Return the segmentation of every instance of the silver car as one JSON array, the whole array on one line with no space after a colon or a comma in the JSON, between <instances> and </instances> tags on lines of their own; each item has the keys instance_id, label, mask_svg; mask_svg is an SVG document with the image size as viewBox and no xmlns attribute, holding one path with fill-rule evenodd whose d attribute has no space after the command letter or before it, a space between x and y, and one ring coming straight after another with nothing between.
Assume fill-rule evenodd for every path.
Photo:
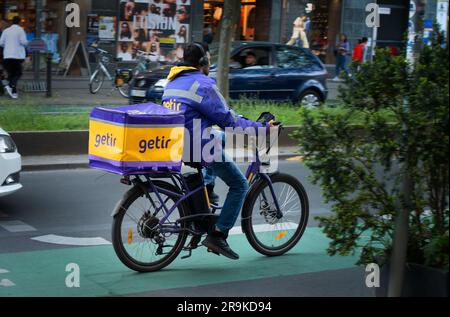
<instances>
[{"instance_id":1,"label":"silver car","mask_svg":"<svg viewBox=\"0 0 450 317\"><path fill-rule=\"evenodd\" d=\"M17 152L17 147L8 133L0 128L0 197L8 195L13 193L17 191L23 187L20 183L21 159L21 155Z\"/></svg>"}]
</instances>

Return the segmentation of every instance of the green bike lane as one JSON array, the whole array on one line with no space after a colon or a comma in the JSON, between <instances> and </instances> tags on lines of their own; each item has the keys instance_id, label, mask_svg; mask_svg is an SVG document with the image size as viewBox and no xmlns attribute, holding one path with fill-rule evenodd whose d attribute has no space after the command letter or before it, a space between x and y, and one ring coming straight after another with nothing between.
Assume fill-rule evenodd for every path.
<instances>
[{"instance_id":1,"label":"green bike lane","mask_svg":"<svg viewBox=\"0 0 450 317\"><path fill-rule=\"evenodd\" d=\"M243 234L230 236L229 243L240 255L240 260L234 261L207 252L204 247L194 250L191 257L187 259L180 259L184 252L170 265L161 271L150 273L137 273L128 269L117 258L111 245L101 246L68 248L4 254L0 254L0 268L9 271L0 275L0 280L7 279L13 282L14 286L0 287L0 296L116 296L161 290L267 278L349 268L353 268L358 255L344 257L340 256L329 257L326 252L329 241L318 227L309 227L300 241L289 253L278 257L266 257L253 250ZM80 287L68 288L65 282L70 272L66 272L66 266L70 263L76 263L80 270Z\"/></svg>"}]
</instances>

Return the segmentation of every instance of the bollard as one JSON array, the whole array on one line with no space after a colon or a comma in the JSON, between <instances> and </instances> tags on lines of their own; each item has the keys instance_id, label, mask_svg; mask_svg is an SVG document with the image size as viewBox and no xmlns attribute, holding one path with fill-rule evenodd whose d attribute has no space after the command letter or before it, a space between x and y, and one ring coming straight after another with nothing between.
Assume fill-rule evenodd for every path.
<instances>
[{"instance_id":1,"label":"bollard","mask_svg":"<svg viewBox=\"0 0 450 317\"><path fill-rule=\"evenodd\" d=\"M47 74L46 78L47 82L47 86L46 97L50 98L51 96L52 98L52 54L50 53L48 53L46 63L47 61Z\"/></svg>"}]
</instances>

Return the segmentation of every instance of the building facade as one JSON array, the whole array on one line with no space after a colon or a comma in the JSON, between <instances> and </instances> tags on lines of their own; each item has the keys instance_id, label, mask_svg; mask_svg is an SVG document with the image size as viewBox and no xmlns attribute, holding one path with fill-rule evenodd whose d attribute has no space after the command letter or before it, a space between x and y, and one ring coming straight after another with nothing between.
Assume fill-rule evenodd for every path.
<instances>
[{"instance_id":1,"label":"building facade","mask_svg":"<svg viewBox=\"0 0 450 317\"><path fill-rule=\"evenodd\" d=\"M20 15L30 39L36 36L37 9L42 7L42 24L40 30L43 38L47 40L56 57L62 58L69 42L82 41L88 45L94 41L99 41L101 46L125 60L136 60L136 50L141 50L151 53L155 61L175 61L181 58L183 44L192 40L198 41L213 40L219 29L224 0L76 0L72 1L58 0L2 0L0 6L0 18L10 20L15 15ZM380 24L376 34L376 46L392 47L398 50L402 47L407 29L410 10L410 0L241 0L241 5L239 21L234 40L257 41L266 41L287 43L293 34L293 23L301 16L307 16L307 39L311 50L327 64L334 64L334 49L340 33L345 33L353 47L361 37L375 38L374 30L366 25L366 5L376 1L382 9ZM66 5L70 2L78 3L82 11L80 28L72 29L65 28ZM426 8L414 8L414 10L423 10L425 19L434 19L438 0L423 0Z\"/></svg>"}]
</instances>

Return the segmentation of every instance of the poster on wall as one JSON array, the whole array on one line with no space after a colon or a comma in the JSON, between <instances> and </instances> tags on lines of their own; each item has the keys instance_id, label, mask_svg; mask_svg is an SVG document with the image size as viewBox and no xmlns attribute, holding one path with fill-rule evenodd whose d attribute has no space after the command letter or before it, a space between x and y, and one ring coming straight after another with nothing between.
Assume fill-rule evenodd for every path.
<instances>
[{"instance_id":1,"label":"poster on wall","mask_svg":"<svg viewBox=\"0 0 450 317\"><path fill-rule=\"evenodd\" d=\"M99 19L99 28L98 35L100 40L105 41L111 41L115 40L116 28L116 17L100 16Z\"/></svg>"},{"instance_id":2,"label":"poster on wall","mask_svg":"<svg viewBox=\"0 0 450 317\"><path fill-rule=\"evenodd\" d=\"M118 34L118 46L117 48L118 56L125 60L135 60L137 57L137 51L140 50L150 54L152 61L175 63L182 59L182 45L188 42L190 29L191 0L137 0L133 1L121 0L120 7Z\"/></svg>"},{"instance_id":3,"label":"poster on wall","mask_svg":"<svg viewBox=\"0 0 450 317\"><path fill-rule=\"evenodd\" d=\"M91 45L99 40L99 16L95 14L89 14L87 17L87 35L86 44L89 52L93 52L93 50L90 50Z\"/></svg>"},{"instance_id":4,"label":"poster on wall","mask_svg":"<svg viewBox=\"0 0 450 317\"><path fill-rule=\"evenodd\" d=\"M61 59L61 57L58 51L58 46L59 34L57 33L42 33L41 35L41 39L45 42L47 47L47 51L52 54L52 62L55 63L59 63Z\"/></svg>"}]
</instances>

